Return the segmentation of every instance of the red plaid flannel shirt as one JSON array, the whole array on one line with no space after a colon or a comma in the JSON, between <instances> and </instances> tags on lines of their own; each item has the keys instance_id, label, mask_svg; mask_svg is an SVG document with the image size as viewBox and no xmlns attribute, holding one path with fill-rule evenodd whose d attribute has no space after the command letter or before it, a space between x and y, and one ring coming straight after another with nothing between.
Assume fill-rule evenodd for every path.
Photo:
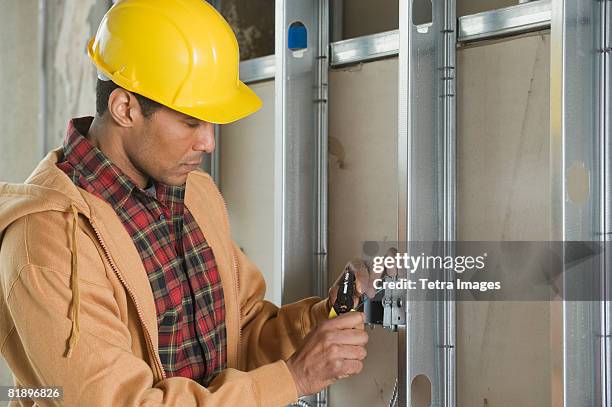
<instances>
[{"instance_id":1,"label":"red plaid flannel shirt","mask_svg":"<svg viewBox=\"0 0 612 407\"><path fill-rule=\"evenodd\" d=\"M154 182L156 196L140 188L85 137L92 121L91 116L70 121L64 143L64 161L57 165L76 185L97 196L112 206L129 234L141 257L154 295L159 333L159 354L168 377L179 376L190 378L206 386L226 365L226 340L224 299L222 286L213 253L188 208L184 206L185 186L176 187Z\"/></svg>"}]
</instances>

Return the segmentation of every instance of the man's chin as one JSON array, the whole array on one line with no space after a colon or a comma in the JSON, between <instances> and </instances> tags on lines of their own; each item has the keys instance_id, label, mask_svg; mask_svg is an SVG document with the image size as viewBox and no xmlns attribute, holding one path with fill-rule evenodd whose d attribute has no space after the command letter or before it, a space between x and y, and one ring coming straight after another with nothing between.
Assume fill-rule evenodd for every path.
<instances>
[{"instance_id":1,"label":"man's chin","mask_svg":"<svg viewBox=\"0 0 612 407\"><path fill-rule=\"evenodd\" d=\"M187 174L185 173L186 174L181 174L169 177L165 177L160 180L161 183L170 186L182 186L186 183L187 179Z\"/></svg>"}]
</instances>

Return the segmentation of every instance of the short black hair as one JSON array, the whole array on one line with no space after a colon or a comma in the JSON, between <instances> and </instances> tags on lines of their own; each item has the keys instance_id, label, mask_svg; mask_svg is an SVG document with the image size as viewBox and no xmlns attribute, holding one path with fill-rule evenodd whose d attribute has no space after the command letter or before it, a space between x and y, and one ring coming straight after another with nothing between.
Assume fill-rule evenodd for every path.
<instances>
[{"instance_id":1,"label":"short black hair","mask_svg":"<svg viewBox=\"0 0 612 407\"><path fill-rule=\"evenodd\" d=\"M111 81L105 81L98 79L96 86L96 112L99 117L103 116L108 109L108 103L110 95L114 90L121 87L113 82ZM159 103L134 92L131 92L136 98L140 106L142 113L145 118L149 118L157 110L163 106Z\"/></svg>"}]
</instances>

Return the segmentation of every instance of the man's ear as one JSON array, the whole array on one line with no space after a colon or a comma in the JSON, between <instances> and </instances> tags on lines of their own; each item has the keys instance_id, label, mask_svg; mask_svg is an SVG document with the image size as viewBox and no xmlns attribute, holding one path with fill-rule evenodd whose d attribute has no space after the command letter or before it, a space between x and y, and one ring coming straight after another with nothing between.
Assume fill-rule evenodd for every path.
<instances>
[{"instance_id":1,"label":"man's ear","mask_svg":"<svg viewBox=\"0 0 612 407\"><path fill-rule=\"evenodd\" d=\"M142 115L138 101L132 93L122 88L117 88L109 94L108 105L108 112L115 123L122 127L133 127L136 121L142 120Z\"/></svg>"}]
</instances>

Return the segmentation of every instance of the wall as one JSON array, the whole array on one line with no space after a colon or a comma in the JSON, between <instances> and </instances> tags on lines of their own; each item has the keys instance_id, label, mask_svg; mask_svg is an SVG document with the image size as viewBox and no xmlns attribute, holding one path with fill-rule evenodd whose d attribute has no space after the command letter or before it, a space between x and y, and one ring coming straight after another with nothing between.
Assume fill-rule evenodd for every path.
<instances>
[{"instance_id":1,"label":"wall","mask_svg":"<svg viewBox=\"0 0 612 407\"><path fill-rule=\"evenodd\" d=\"M549 110L549 37L545 34L527 36L462 48L458 52L457 146L458 158L457 218L458 238L466 240L547 240L549 235L549 164L548 160ZM330 282L346 260L359 254L361 242L365 240L393 240L396 232L396 185L397 61L392 59L374 62L334 71L330 74L329 239ZM559 342L559 328L555 326L550 303L466 302L457 304L457 374L458 406L488 406L503 405L550 406L559 380L553 368L559 361L559 355L554 353L553 343ZM394 335L378 329L372 332L366 368L361 375L334 384L330 390L330 406L385 406L391 393L396 363L396 344Z\"/></svg>"},{"instance_id":2,"label":"wall","mask_svg":"<svg viewBox=\"0 0 612 407\"><path fill-rule=\"evenodd\" d=\"M275 4L274 0L251 0L247 1L233 0L221 0L221 12L232 27L237 37L240 49L240 59L244 60L274 54L275 28Z\"/></svg>"},{"instance_id":3,"label":"wall","mask_svg":"<svg viewBox=\"0 0 612 407\"><path fill-rule=\"evenodd\" d=\"M23 182L34 167L42 152L39 137L38 108L40 95L38 85L38 78L41 62L38 44L39 27L37 23L38 15L38 1L29 0L4 2L0 20L0 55L2 59L0 63L0 81L3 91L0 95L0 122L3 126L0 142L0 182ZM12 385L12 376L2 357L0 360L0 385Z\"/></svg>"},{"instance_id":4,"label":"wall","mask_svg":"<svg viewBox=\"0 0 612 407\"><path fill-rule=\"evenodd\" d=\"M548 140L548 100L549 44L547 35L534 35L462 48L458 52L458 167L457 214L459 238L467 240L547 240L549 227ZM397 59L389 59L336 70L330 72L329 152L329 271L331 284L348 259L361 255L361 243L366 240L394 240L396 235L397 197ZM550 405L553 382L551 343L554 333L549 303L478 303L458 303L457 374L458 406L508 405L537 406ZM264 244L248 229L272 213L266 202L272 188L271 150L273 125L270 121L272 112L265 109L251 120L222 128L222 189L228 201L234 235L254 258L258 250L249 249ZM330 406L387 406L396 373L396 335L378 328L370 332L369 354L363 374L336 383L330 389ZM268 107L274 103L274 93L272 82L253 85ZM254 171L268 178L268 184L252 175Z\"/></svg>"},{"instance_id":5,"label":"wall","mask_svg":"<svg viewBox=\"0 0 612 407\"><path fill-rule=\"evenodd\" d=\"M331 72L329 84L330 109L329 120L329 284L333 282L348 260L361 256L361 243L366 240L396 240L397 164L396 142L397 126L397 60L385 60ZM233 236L246 253L262 270L268 284L268 299L275 288L272 270L273 243L270 226L273 220L274 81L250 85L263 100L264 108L251 117L233 124L222 126L220 139L221 163L221 190L227 202ZM331 406L351 405L356 406L386 406L391 395L396 374L396 336L380 328L370 331L369 354L364 372L358 376L337 383L329 389Z\"/></svg>"},{"instance_id":6,"label":"wall","mask_svg":"<svg viewBox=\"0 0 612 407\"><path fill-rule=\"evenodd\" d=\"M550 46L548 33L470 46L458 51L457 107L457 235L459 240L518 241L548 240L550 231L549 130L549 64ZM546 302L458 302L457 307L457 406L490 406L511 405L529 407L550 406L553 390L560 379L553 376L553 364L560 355L553 353L553 342L559 340L560 332L553 322L551 311L553 304Z\"/></svg>"},{"instance_id":7,"label":"wall","mask_svg":"<svg viewBox=\"0 0 612 407\"><path fill-rule=\"evenodd\" d=\"M4 2L0 19L0 30L3 40L0 49L3 61L0 65L0 80L12 87L0 96L0 119L3 124L4 136L0 138L0 181L23 182L45 153L61 144L68 120L73 117L93 114L95 110L95 72L86 55L86 43L93 35L110 2L105 0L66 0L45 2L44 33L39 32L44 28L39 23L39 2L34 0ZM40 126L39 117L45 122ZM41 111L43 103L46 109Z\"/></svg>"},{"instance_id":8,"label":"wall","mask_svg":"<svg viewBox=\"0 0 612 407\"><path fill-rule=\"evenodd\" d=\"M105 0L63 0L54 2L47 1L45 50L46 92L47 111L46 116L46 149L49 150L60 146L65 135L67 123L70 118L95 114L95 90L96 72L86 53L86 46L89 39L95 35L99 23L112 2Z\"/></svg>"},{"instance_id":9,"label":"wall","mask_svg":"<svg viewBox=\"0 0 612 407\"><path fill-rule=\"evenodd\" d=\"M273 262L274 248L273 244L274 202L274 102L275 93L274 80L251 85L251 87L263 101L262 109L250 117L232 124L221 126L221 133L219 138L220 158L220 189L227 203L233 237L249 258L260 268L267 282L266 298L280 304L281 287L273 277Z\"/></svg>"},{"instance_id":10,"label":"wall","mask_svg":"<svg viewBox=\"0 0 612 407\"><path fill-rule=\"evenodd\" d=\"M362 245L364 241L397 240L397 108L398 64L395 58L332 71L329 81L329 284L333 283L348 260L362 256ZM330 388L330 406L388 406L397 372L397 336L378 327L369 332L368 356L361 374L338 382Z\"/></svg>"},{"instance_id":11,"label":"wall","mask_svg":"<svg viewBox=\"0 0 612 407\"><path fill-rule=\"evenodd\" d=\"M42 154L42 143L39 137L39 124L38 120L40 91L38 78L42 63L39 50L38 1L29 0L3 2L0 18L0 52L0 82L3 90L0 95L0 122L3 128L0 138L0 181L23 182L28 176Z\"/></svg>"}]
</instances>

